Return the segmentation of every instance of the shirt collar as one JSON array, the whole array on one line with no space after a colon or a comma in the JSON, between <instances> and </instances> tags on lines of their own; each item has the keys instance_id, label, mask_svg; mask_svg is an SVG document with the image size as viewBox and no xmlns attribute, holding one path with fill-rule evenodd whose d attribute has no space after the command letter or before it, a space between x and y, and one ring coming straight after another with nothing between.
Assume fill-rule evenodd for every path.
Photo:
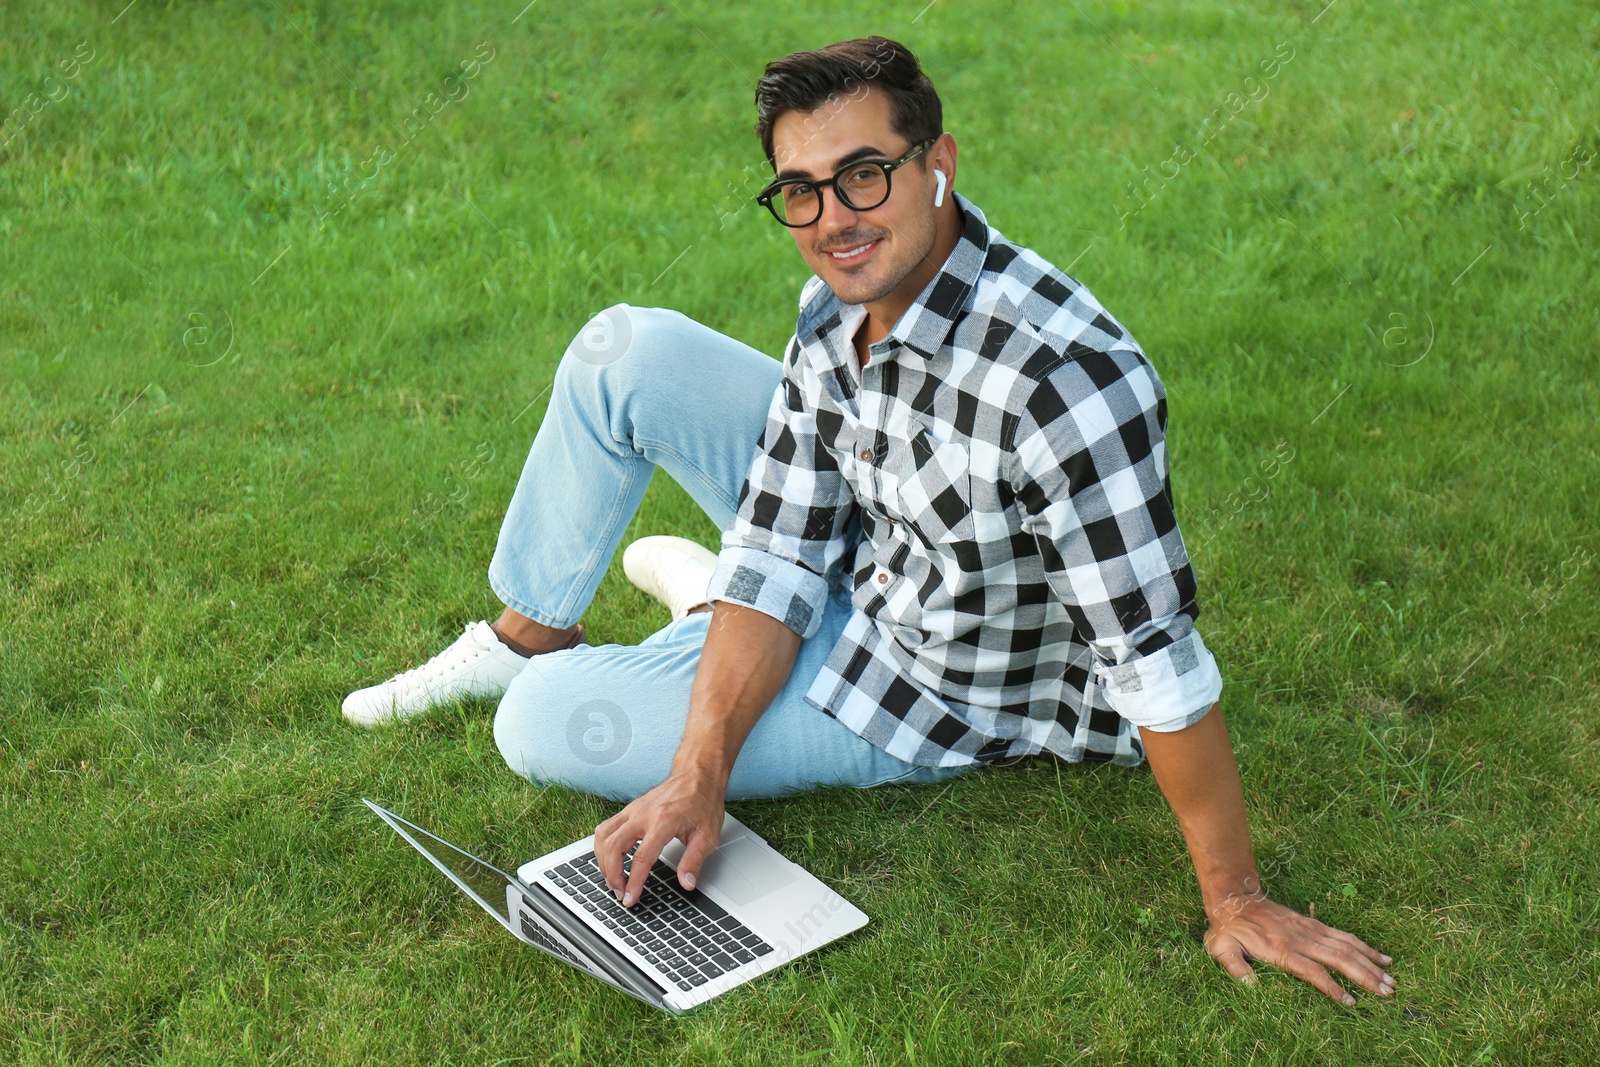
<instances>
[{"instance_id":1,"label":"shirt collar","mask_svg":"<svg viewBox=\"0 0 1600 1067\"><path fill-rule=\"evenodd\" d=\"M988 224L983 212L958 192L951 191L963 215L963 229L956 245L938 271L880 344L892 339L930 359L943 347L978 281L987 258L990 237ZM833 318L847 307L832 291L814 275L803 291L796 331L803 343L814 338Z\"/></svg>"}]
</instances>

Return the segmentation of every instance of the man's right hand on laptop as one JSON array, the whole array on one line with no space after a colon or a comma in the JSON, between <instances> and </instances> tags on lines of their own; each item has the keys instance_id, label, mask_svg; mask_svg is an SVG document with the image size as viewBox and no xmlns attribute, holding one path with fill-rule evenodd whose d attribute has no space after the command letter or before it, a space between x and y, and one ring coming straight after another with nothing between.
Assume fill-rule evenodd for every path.
<instances>
[{"instance_id":1,"label":"man's right hand on laptop","mask_svg":"<svg viewBox=\"0 0 1600 1067\"><path fill-rule=\"evenodd\" d=\"M676 837L686 848L678 863L679 883L686 890L693 890L703 861L719 843L728 784L738 752L756 723L788 679L800 648L801 636L782 621L753 608L720 600L716 601L693 687L683 738L667 778L595 828L595 854L603 876L626 908L637 902L651 868L665 845ZM629 879L624 884L623 857L637 843Z\"/></svg>"},{"instance_id":2,"label":"man's right hand on laptop","mask_svg":"<svg viewBox=\"0 0 1600 1067\"><path fill-rule=\"evenodd\" d=\"M693 890L702 862L718 846L724 817L725 781L675 771L667 779L597 826L594 837L595 856L606 882L626 908L638 902L650 871L665 846L675 838L686 846L678 864L679 883L685 890ZM628 876L624 881L624 856L637 842Z\"/></svg>"}]
</instances>

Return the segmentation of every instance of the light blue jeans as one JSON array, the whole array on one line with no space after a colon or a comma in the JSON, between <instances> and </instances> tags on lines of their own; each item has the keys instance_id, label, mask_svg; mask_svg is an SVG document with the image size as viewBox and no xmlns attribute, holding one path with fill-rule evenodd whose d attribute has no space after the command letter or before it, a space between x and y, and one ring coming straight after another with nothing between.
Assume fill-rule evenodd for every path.
<instances>
[{"instance_id":1,"label":"light blue jeans","mask_svg":"<svg viewBox=\"0 0 1600 1067\"><path fill-rule=\"evenodd\" d=\"M507 607L556 629L572 626L588 606L658 466L668 471L722 531L731 526L743 484L781 374L779 361L674 311L617 304L593 318L566 349L555 378L551 399L508 508L489 570L490 585ZM665 779L684 729L692 686L711 616L703 611L667 625L636 646L586 644L533 657L502 698L494 723L495 741L512 769L538 783L556 782L610 799L633 799ZM904 762L870 744L803 699L852 611L847 587L834 588L818 632L802 643L792 675L752 731L734 763L727 798L777 797L820 785L873 786L897 782L930 782L952 777L970 768L930 768Z\"/></svg>"}]
</instances>

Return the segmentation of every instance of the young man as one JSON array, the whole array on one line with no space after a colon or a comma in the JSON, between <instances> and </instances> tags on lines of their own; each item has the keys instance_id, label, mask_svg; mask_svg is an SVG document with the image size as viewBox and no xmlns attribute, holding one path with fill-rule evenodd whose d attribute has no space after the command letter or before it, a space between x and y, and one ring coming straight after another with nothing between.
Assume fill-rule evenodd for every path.
<instances>
[{"instance_id":1,"label":"young man","mask_svg":"<svg viewBox=\"0 0 1600 1067\"><path fill-rule=\"evenodd\" d=\"M1210 923L1206 946L1231 975L1252 981L1251 958L1275 964L1347 1004L1354 1003L1328 969L1379 995L1394 991L1383 953L1267 898L1257 875L1235 759L1217 702L1222 679L1196 628L1196 582L1174 517L1165 456L1165 389L1133 337L1082 285L989 226L977 206L954 191L958 152L932 85L903 45L873 36L769 63L757 92L758 130L776 178L758 199L788 231L813 276L802 289L797 330L780 364L677 313L619 305L600 314L569 348L504 524L488 576L507 609L492 627L479 622L431 663L347 699L345 713L361 723L399 717L456 694L504 692L494 730L509 765L536 781L557 781L631 803L596 828L596 855L612 889L631 907L660 848L676 837L686 844L679 877L688 887L717 842L726 798L775 796L818 785L934 781L1007 757L1047 752L1066 760L1148 761L1185 835ZM675 622L636 647L584 645L577 625L657 464L668 469L724 531L720 556L670 537L637 541L623 557L628 576L669 603ZM637 845L628 880L623 855Z\"/></svg>"}]
</instances>

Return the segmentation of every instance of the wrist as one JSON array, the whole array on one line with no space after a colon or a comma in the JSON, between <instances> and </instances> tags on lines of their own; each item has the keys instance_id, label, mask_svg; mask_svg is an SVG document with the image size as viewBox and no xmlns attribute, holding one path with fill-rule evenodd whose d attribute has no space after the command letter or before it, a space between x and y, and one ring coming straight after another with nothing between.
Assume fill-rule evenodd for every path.
<instances>
[{"instance_id":1,"label":"wrist","mask_svg":"<svg viewBox=\"0 0 1600 1067\"><path fill-rule=\"evenodd\" d=\"M712 753L681 747L673 759L670 776L691 785L696 791L714 789L719 796L725 794L731 774L731 760L725 759L718 753Z\"/></svg>"},{"instance_id":2,"label":"wrist","mask_svg":"<svg viewBox=\"0 0 1600 1067\"><path fill-rule=\"evenodd\" d=\"M1203 906L1208 919L1215 925L1222 923L1235 916L1246 906L1269 899L1258 876L1253 873L1242 878L1234 879L1203 891Z\"/></svg>"}]
</instances>

